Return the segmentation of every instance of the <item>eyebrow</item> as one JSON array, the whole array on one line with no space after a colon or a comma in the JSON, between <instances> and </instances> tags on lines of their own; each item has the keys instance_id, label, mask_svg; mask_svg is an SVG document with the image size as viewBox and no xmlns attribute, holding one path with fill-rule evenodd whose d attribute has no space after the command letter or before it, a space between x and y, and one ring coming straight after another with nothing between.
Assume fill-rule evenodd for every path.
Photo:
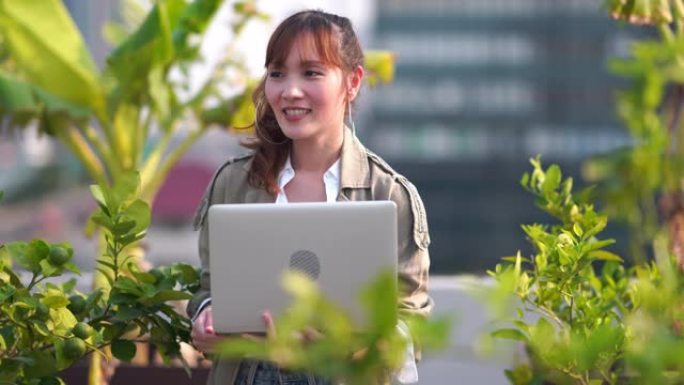
<instances>
[{"instance_id":1,"label":"eyebrow","mask_svg":"<svg viewBox=\"0 0 684 385\"><path fill-rule=\"evenodd\" d=\"M321 61L311 60L306 60L301 62L301 65L306 66L324 66L325 63Z\"/></svg>"},{"instance_id":2,"label":"eyebrow","mask_svg":"<svg viewBox=\"0 0 684 385\"><path fill-rule=\"evenodd\" d=\"M326 66L326 63L322 61L316 60L305 60L300 63L300 66L305 67L313 66L324 67ZM283 68L286 64L279 62L274 62L267 66L268 69L279 69Z\"/></svg>"}]
</instances>

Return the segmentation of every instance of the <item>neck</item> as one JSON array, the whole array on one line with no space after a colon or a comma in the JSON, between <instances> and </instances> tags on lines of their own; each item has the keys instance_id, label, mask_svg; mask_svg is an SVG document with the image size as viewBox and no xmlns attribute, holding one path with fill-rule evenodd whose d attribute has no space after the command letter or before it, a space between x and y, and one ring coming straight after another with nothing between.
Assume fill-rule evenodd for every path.
<instances>
[{"instance_id":1,"label":"neck","mask_svg":"<svg viewBox=\"0 0 684 385\"><path fill-rule=\"evenodd\" d=\"M330 168L335 161L339 158L344 138L343 129L339 133L331 137L321 138L314 138L307 140L301 140L293 141L291 149L291 159L293 167L295 171L314 172L319 172L323 173Z\"/></svg>"}]
</instances>

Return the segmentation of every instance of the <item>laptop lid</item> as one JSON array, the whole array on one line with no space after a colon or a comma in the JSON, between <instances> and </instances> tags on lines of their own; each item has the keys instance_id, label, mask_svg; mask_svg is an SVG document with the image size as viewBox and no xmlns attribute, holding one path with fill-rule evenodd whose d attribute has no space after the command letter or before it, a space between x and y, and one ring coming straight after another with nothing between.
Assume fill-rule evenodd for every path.
<instances>
[{"instance_id":1,"label":"laptop lid","mask_svg":"<svg viewBox=\"0 0 684 385\"><path fill-rule=\"evenodd\" d=\"M390 201L358 201L329 203L321 202L278 204L219 204L211 206L208 213L210 266L213 316L215 331L222 333L265 332L261 315L267 309L276 317L288 307L292 300L282 287L282 274L289 269L299 270L314 279L325 296L347 311L360 326L364 324L363 311L359 298L360 290L372 281L381 271L397 271L397 236L396 205Z\"/></svg>"}]
</instances>

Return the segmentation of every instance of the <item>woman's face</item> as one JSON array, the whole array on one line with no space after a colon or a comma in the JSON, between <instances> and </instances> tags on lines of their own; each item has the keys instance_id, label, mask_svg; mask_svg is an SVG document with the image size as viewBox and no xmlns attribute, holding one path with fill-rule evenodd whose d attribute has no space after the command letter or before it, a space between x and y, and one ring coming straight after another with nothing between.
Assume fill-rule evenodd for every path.
<instances>
[{"instance_id":1,"label":"woman's face","mask_svg":"<svg viewBox=\"0 0 684 385\"><path fill-rule=\"evenodd\" d=\"M347 100L346 96L345 77L341 69L336 66L324 64L312 44L303 37L299 36L294 42L285 62L281 65L269 65L267 69L267 78L265 84L265 95L285 136L295 141L307 139L323 140L330 139L342 134L342 127Z\"/></svg>"}]
</instances>

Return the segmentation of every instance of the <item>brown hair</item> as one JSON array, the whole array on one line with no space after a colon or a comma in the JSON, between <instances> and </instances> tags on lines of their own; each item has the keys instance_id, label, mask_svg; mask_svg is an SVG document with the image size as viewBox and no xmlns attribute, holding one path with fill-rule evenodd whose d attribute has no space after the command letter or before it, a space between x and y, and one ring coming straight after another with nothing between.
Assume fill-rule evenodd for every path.
<instances>
[{"instance_id":1,"label":"brown hair","mask_svg":"<svg viewBox=\"0 0 684 385\"><path fill-rule=\"evenodd\" d=\"M324 63L339 67L347 74L363 64L363 51L349 19L317 10L307 10L295 14L289 17L278 26L271 36L267 46L265 68L272 64L283 65L296 39L305 33ZM256 137L242 142L243 146L254 150L254 157L248 175L248 182L257 188L264 188L273 195L278 195L277 177L286 160L291 147L291 141L284 135L266 98L265 91L265 83L267 75L265 75L253 93L252 98L256 108L256 119L253 125Z\"/></svg>"}]
</instances>

